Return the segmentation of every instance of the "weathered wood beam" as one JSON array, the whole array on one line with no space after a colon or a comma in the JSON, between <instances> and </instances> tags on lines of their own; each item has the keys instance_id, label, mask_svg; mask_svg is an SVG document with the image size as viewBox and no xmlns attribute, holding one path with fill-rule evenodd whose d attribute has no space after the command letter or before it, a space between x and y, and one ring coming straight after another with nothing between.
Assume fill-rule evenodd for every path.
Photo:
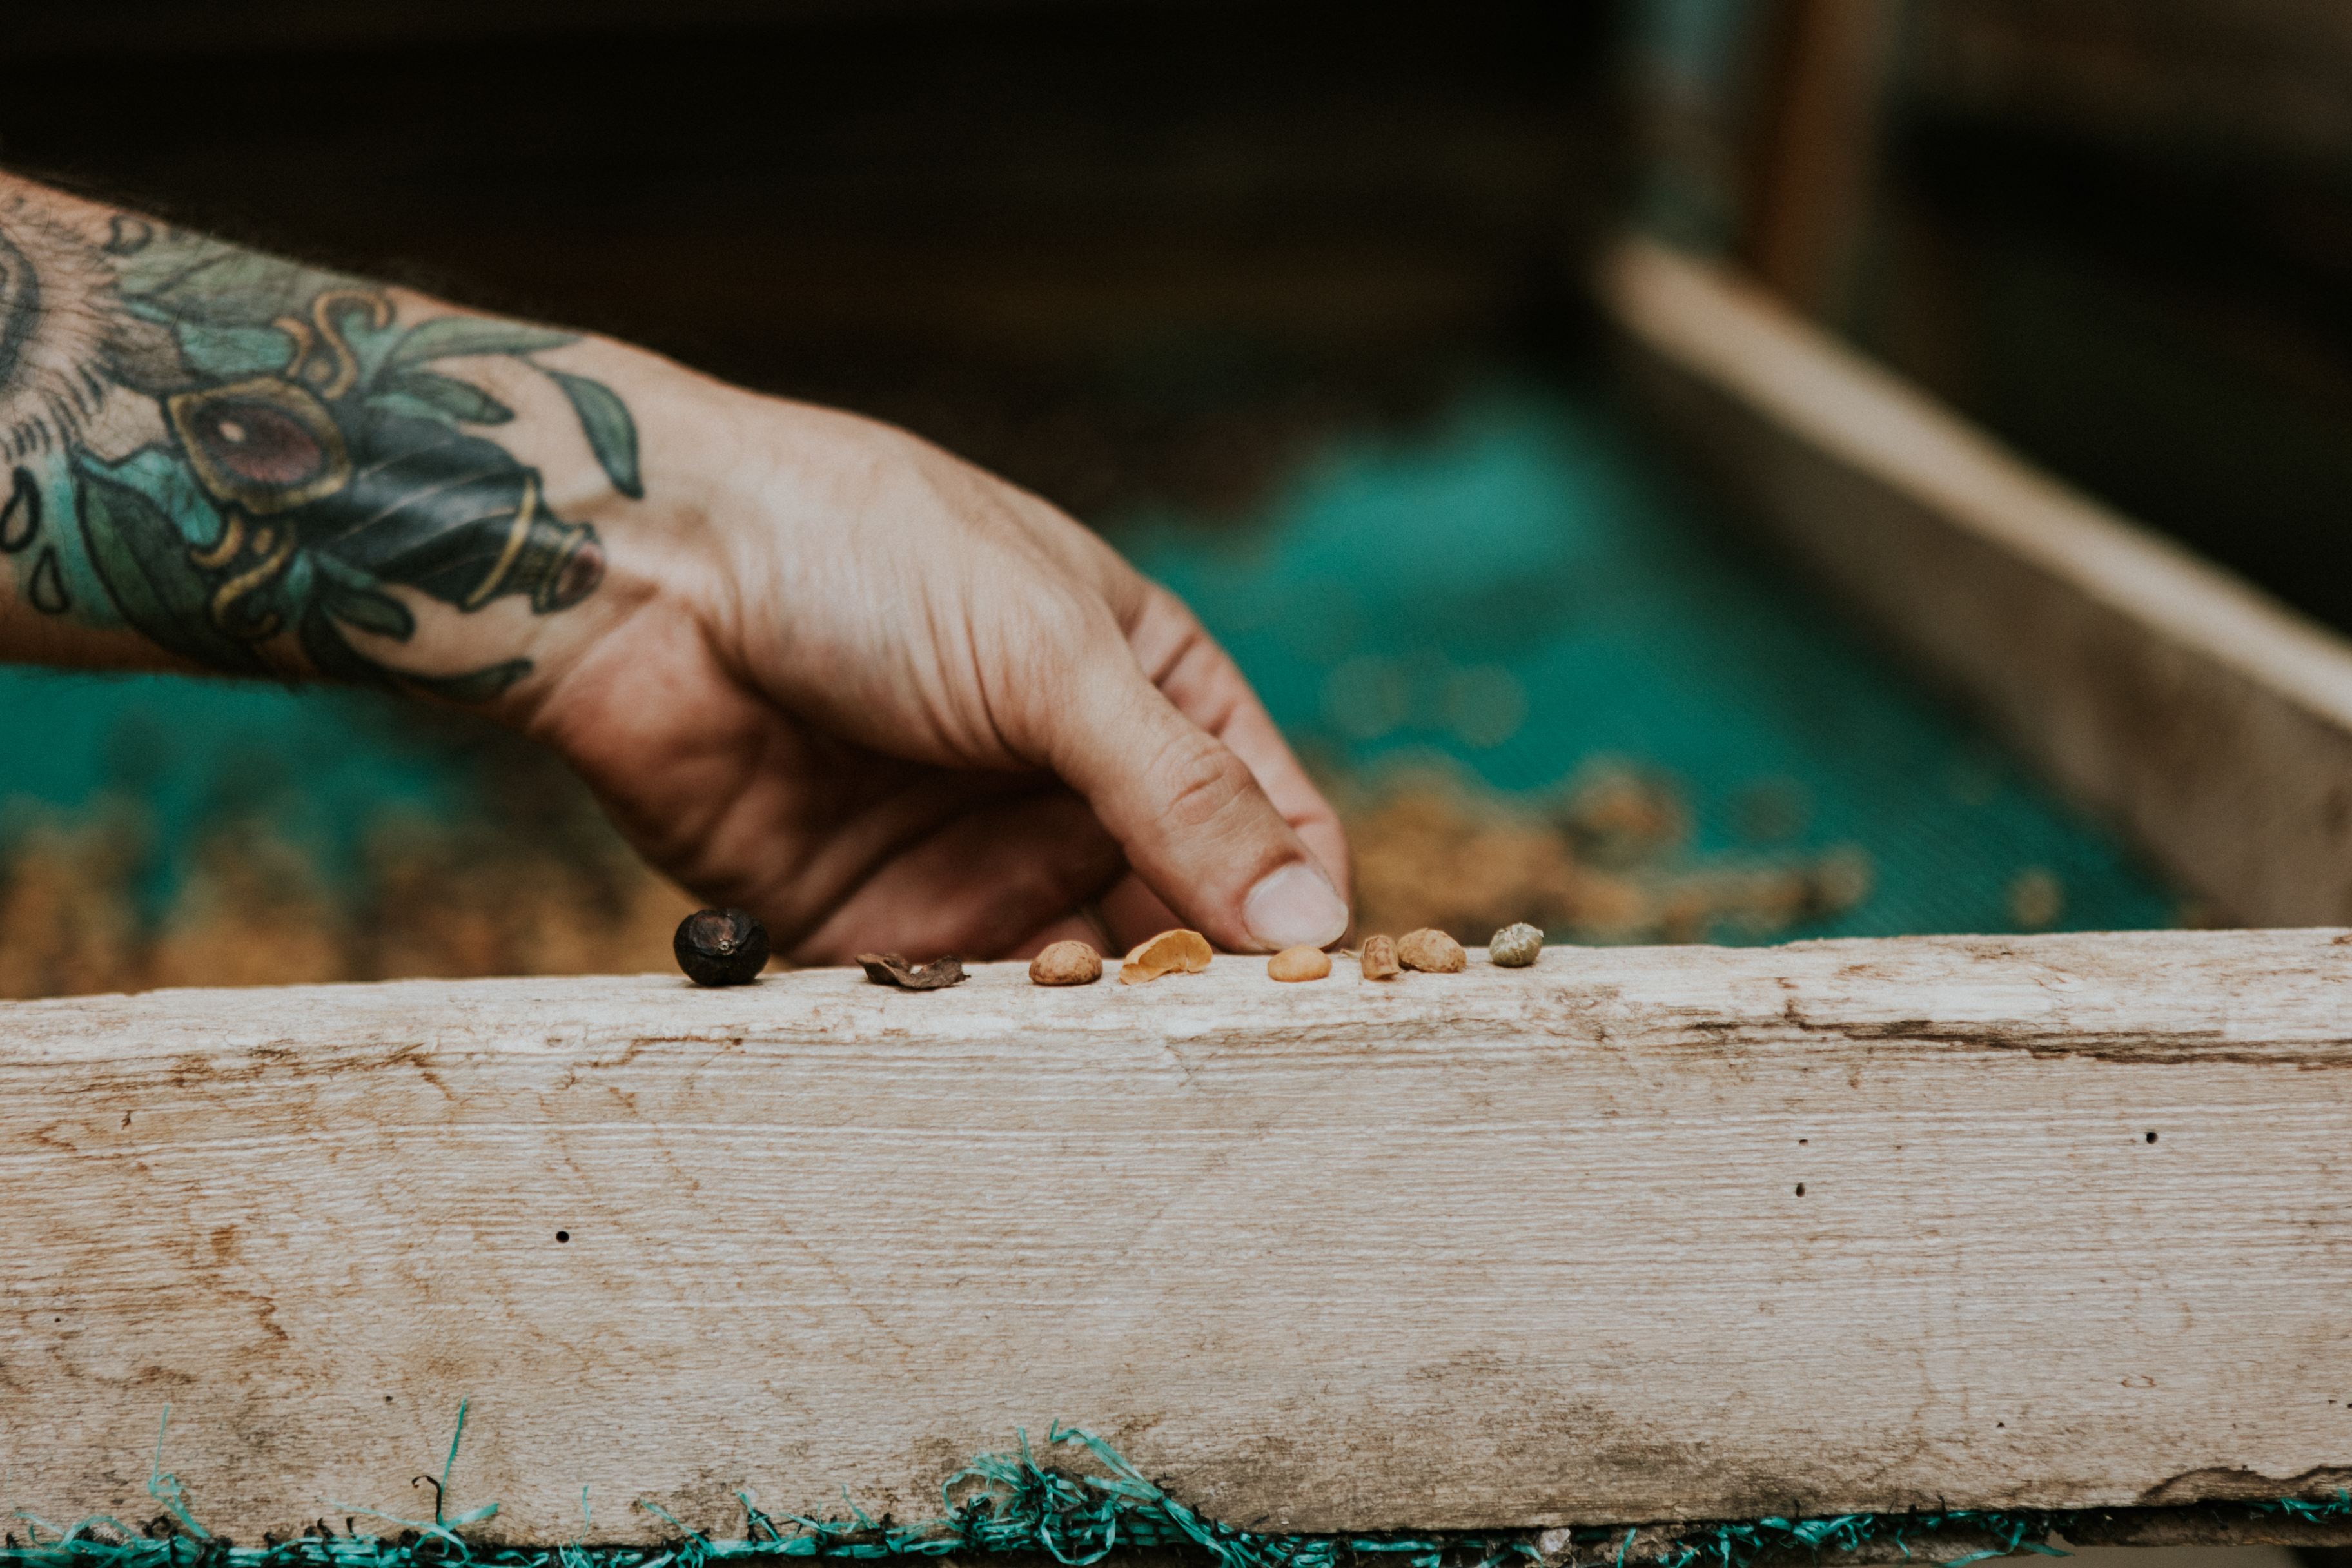
<instances>
[{"instance_id":1,"label":"weathered wood beam","mask_svg":"<svg viewBox=\"0 0 2352 1568\"><path fill-rule=\"evenodd\" d=\"M1754 516L1885 637L1969 701L2075 799L2120 821L2153 858L2242 921L2279 925L2352 922L2352 645L2188 551L2149 532L2029 465L1897 377L1806 323L1737 277L1647 241L1627 242L1612 254L1598 280L1601 303L1622 331L1634 384L1696 452L1753 503Z\"/></svg>"},{"instance_id":2,"label":"weathered wood beam","mask_svg":"<svg viewBox=\"0 0 2352 1568\"><path fill-rule=\"evenodd\" d=\"M836 1507L843 1483L868 1510L926 1518L957 1462L1057 1419L1095 1427L1198 1509L1262 1529L1491 1527L1949 1506L2169 1505L2325 1489L2352 1476L2352 950L2331 932L2247 931L1829 942L1768 949L1559 950L1517 971L1277 985L1247 958L1143 986L1041 990L1002 965L948 993L899 994L830 970L709 993L666 976L165 993L0 1006L0 1194L11 1248L0 1282L0 1436L12 1505L152 1515L142 1489L160 1410L173 1407L166 1456L202 1518L245 1541L352 1503L412 1513L462 1397L473 1405L452 1511L496 1497L509 1538L572 1539L585 1485L603 1536L645 1531L640 1495L698 1527L725 1529L747 1484L770 1509Z\"/></svg>"}]
</instances>

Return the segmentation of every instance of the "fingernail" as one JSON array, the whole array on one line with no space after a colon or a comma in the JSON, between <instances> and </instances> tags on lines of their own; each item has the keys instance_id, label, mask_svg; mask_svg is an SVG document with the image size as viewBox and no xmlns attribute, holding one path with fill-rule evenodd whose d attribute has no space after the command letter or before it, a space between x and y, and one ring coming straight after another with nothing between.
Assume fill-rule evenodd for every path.
<instances>
[{"instance_id":1,"label":"fingernail","mask_svg":"<svg viewBox=\"0 0 2352 1568\"><path fill-rule=\"evenodd\" d=\"M1252 936L1270 950L1302 945L1320 947L1339 939L1346 930L1349 911L1331 883L1318 868L1296 861L1267 875L1246 895L1244 910L1244 921Z\"/></svg>"}]
</instances>

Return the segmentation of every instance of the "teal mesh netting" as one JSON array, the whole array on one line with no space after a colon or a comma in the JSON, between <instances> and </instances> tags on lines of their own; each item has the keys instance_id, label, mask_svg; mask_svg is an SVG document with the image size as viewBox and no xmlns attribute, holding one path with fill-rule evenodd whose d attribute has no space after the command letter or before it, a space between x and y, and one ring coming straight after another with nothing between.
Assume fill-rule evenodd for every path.
<instances>
[{"instance_id":1,"label":"teal mesh netting","mask_svg":"<svg viewBox=\"0 0 2352 1568\"><path fill-rule=\"evenodd\" d=\"M2136 929L2174 924L2176 900L2105 831L2068 808L1858 635L1788 571L1747 551L1680 454L1634 427L1603 392L1496 382L1408 435L1337 439L1247 519L1215 524L1176 513L1130 519L1112 534L1143 569L1179 592L1236 657L1292 739L1345 771L1437 753L1503 791L1541 791L1599 754L1664 769L1686 791L1699 855L1741 850L1741 803L1759 787L1780 785L1807 806L1796 848L1859 846L1875 869L1872 896L1838 917L1778 934L1786 938L2016 930L2008 890L2022 872L2041 870L2063 890L2059 929Z\"/></svg>"},{"instance_id":2,"label":"teal mesh netting","mask_svg":"<svg viewBox=\"0 0 2352 1568\"><path fill-rule=\"evenodd\" d=\"M687 1568L800 1559L887 1562L1007 1552L1042 1553L1073 1568L1101 1563L1123 1548L1172 1548L1201 1552L1223 1568L1318 1568L1394 1563L1396 1568L1500 1568L1574 1563L1614 1568L1728 1568L1884 1546L1952 1568L2017 1552L2065 1556L2049 1539L2085 1517L2081 1511L1961 1510L1727 1521L1659 1528L1593 1527L1561 1531L1379 1535L1267 1534L1205 1519L1157 1485L1093 1433L1056 1426L1047 1446L1094 1461L1089 1471L1041 1463L1024 1434L1015 1451L979 1456L943 1483L940 1515L912 1525L869 1518L845 1494L846 1516L771 1515L742 1492L743 1534L719 1540L685 1526L649 1499L632 1503L670 1527L671 1538L654 1545L597 1545L584 1491L581 1538L560 1546L478 1542L466 1532L496 1519L496 1502L451 1513L448 1500L467 1418L463 1405L440 1477L418 1477L436 1500L429 1521L335 1503L346 1528L339 1533L323 1520L293 1539L239 1545L204 1528L177 1477L163 1468L161 1429L147 1490L164 1511L139 1529L105 1516L60 1526L20 1509L0 1551L0 1568ZM2324 1500L2288 1499L2241 1506L2241 1511L2317 1522L2352 1519L2352 1493ZM1937 1542L1957 1539L1968 1544L1954 1556L1937 1558ZM384 1532L359 1524L361 1518L394 1527Z\"/></svg>"}]
</instances>

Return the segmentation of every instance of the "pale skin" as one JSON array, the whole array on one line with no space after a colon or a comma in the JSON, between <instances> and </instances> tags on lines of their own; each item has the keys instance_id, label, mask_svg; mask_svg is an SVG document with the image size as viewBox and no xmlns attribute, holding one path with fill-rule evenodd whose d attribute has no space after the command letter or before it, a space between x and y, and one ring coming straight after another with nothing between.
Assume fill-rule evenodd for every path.
<instances>
[{"instance_id":1,"label":"pale skin","mask_svg":"<svg viewBox=\"0 0 2352 1568\"><path fill-rule=\"evenodd\" d=\"M838 962L861 950L1020 956L1067 936L1118 949L1180 923L1235 952L1333 943L1348 925L1344 835L1235 667L1183 605L1055 507L901 430L848 414L746 393L623 343L465 314L424 296L264 258L0 174L0 657L17 661L356 679L474 707L562 753L646 858L702 900L751 910L794 961Z\"/></svg>"}]
</instances>

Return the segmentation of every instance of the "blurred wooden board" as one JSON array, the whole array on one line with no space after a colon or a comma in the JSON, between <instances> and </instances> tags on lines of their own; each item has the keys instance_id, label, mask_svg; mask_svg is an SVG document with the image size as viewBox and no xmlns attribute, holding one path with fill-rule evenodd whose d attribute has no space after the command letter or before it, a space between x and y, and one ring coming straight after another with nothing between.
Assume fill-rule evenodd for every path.
<instances>
[{"instance_id":1,"label":"blurred wooden board","mask_svg":"<svg viewBox=\"0 0 2352 1568\"><path fill-rule=\"evenodd\" d=\"M0 1006L0 1156L9 1222L0 1425L13 1503L59 1521L99 1510L140 1520L157 1415L197 1517L242 1542L360 1505L415 1518L412 1477L437 1468L459 1399L473 1401L450 1512L498 1499L497 1533L547 1542L576 1536L584 1485L602 1536L644 1530L637 1496L706 1531L739 1528L738 1486L772 1510L837 1511L843 1484L871 1514L925 1519L960 1461L1059 1420L1092 1426L1205 1513L1259 1530L1449 1529L1956 1506L2162 1506L2330 1489L2352 1477L2352 948L2335 933L2241 931L1547 952L1538 970L1460 974L1278 986L1249 958L1145 986L1041 990L1003 964L948 993L898 994L831 970L706 993L667 976L162 993Z\"/></svg>"},{"instance_id":2,"label":"blurred wooden board","mask_svg":"<svg viewBox=\"0 0 2352 1568\"><path fill-rule=\"evenodd\" d=\"M1620 246L1600 273L1600 298L1622 334L1634 384L1670 426L1751 503L1757 515L1818 580L1978 710L2075 800L2121 823L2158 864L2236 920L2273 926L2352 921L2352 645L2189 552L2153 535L2009 453L1982 433L1724 270L1643 240Z\"/></svg>"}]
</instances>

